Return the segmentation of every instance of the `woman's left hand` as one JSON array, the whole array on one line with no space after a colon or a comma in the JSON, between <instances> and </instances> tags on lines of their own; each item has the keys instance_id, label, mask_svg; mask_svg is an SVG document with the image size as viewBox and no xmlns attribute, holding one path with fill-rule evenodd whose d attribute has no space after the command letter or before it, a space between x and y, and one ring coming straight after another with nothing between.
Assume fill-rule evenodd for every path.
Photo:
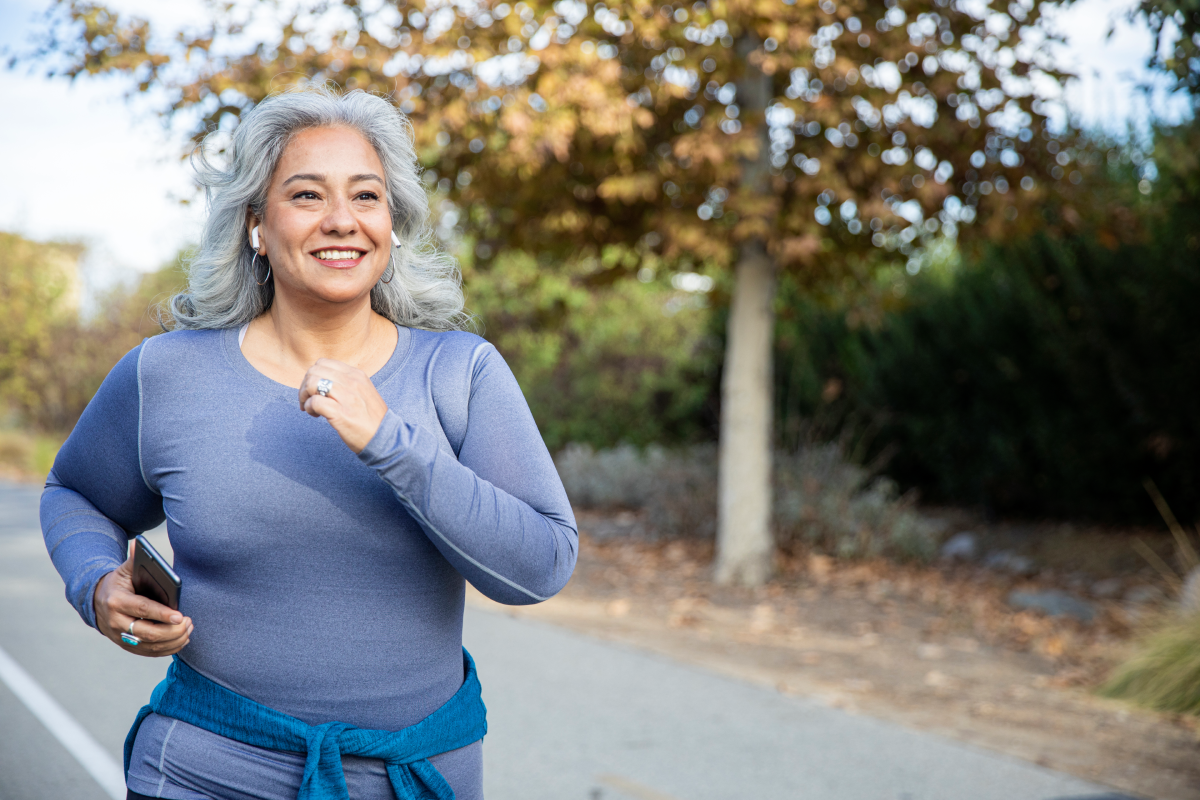
<instances>
[{"instance_id":1,"label":"woman's left hand","mask_svg":"<svg viewBox=\"0 0 1200 800\"><path fill-rule=\"evenodd\" d=\"M349 448L356 453L361 452L375 435L389 408L369 378L363 371L338 360L322 358L309 369L300 385L299 400L302 410L314 417L325 417ZM318 393L318 382L326 379L333 384L325 397Z\"/></svg>"}]
</instances>

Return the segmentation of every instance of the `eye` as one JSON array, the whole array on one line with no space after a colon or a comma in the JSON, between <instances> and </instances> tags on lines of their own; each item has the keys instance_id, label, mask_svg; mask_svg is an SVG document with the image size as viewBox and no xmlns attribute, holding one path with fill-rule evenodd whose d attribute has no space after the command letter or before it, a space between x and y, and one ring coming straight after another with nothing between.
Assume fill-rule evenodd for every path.
<instances>
[{"instance_id":1,"label":"eye","mask_svg":"<svg viewBox=\"0 0 1200 800\"><path fill-rule=\"evenodd\" d=\"M365 191L360 193L355 197L359 200L378 201L380 196L376 193L371 191Z\"/></svg>"},{"instance_id":2,"label":"eye","mask_svg":"<svg viewBox=\"0 0 1200 800\"><path fill-rule=\"evenodd\" d=\"M293 199L318 199L316 193L312 191L308 190L303 190L293 195Z\"/></svg>"}]
</instances>

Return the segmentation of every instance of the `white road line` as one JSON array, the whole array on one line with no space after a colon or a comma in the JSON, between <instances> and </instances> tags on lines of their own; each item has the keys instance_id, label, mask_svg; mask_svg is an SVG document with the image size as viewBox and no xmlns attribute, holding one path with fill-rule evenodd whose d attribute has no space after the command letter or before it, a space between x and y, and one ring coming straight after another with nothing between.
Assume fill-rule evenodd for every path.
<instances>
[{"instance_id":1,"label":"white road line","mask_svg":"<svg viewBox=\"0 0 1200 800\"><path fill-rule=\"evenodd\" d=\"M126 790L122 768L68 712L55 700L17 663L0 647L0 678L28 709L84 768L113 800L125 800Z\"/></svg>"}]
</instances>

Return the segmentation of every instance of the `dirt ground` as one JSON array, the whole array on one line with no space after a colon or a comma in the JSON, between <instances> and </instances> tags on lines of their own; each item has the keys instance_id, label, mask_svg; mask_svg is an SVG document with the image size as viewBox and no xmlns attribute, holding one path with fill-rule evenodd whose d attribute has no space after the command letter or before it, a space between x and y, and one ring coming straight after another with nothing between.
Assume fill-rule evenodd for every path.
<instances>
[{"instance_id":1,"label":"dirt ground","mask_svg":"<svg viewBox=\"0 0 1200 800\"><path fill-rule=\"evenodd\" d=\"M1093 689L1129 648L1132 635L1156 612L1116 600L1090 599L1098 614L1091 624L1012 609L1004 601L1011 589L1078 587L1096 579L1132 583L1146 578L1136 559L1127 558L1128 537L1110 549L1094 537L1081 566L1071 571L1046 567L1024 577L975 565L902 566L885 562L845 563L815 554L781 558L777 577L759 591L719 588L710 581L711 544L685 541L654 543L612 534L614 527L630 526L630 518L580 511L581 559L566 590L550 602L530 607L499 607L474 592L469 602L638 647L791 694L814 696L833 706L951 737L1082 777L1134 795L1169 800L1200 799L1200 729L1197 718L1153 713L1095 695ZM1038 537L1040 565L1081 532L1068 529ZM1023 532L995 529L990 538L1008 544Z\"/></svg>"}]
</instances>

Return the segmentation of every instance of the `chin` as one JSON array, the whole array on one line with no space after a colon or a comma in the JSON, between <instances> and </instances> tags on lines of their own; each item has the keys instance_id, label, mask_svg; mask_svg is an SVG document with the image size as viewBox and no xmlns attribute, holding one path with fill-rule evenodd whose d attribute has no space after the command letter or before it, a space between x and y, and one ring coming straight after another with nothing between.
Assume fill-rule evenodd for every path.
<instances>
[{"instance_id":1,"label":"chin","mask_svg":"<svg viewBox=\"0 0 1200 800\"><path fill-rule=\"evenodd\" d=\"M356 287L351 291L340 287L335 290L331 290L317 293L318 298L330 304L344 305L360 301L370 303L370 293L374 284L363 287Z\"/></svg>"},{"instance_id":2,"label":"chin","mask_svg":"<svg viewBox=\"0 0 1200 800\"><path fill-rule=\"evenodd\" d=\"M304 280L297 285L288 283L282 286L276 285L276 294L306 296L313 299L336 304L343 304L361 298L367 298L375 284L373 280L366 280L370 277L363 274L356 275L337 274L333 275L305 276L309 280Z\"/></svg>"}]
</instances>

